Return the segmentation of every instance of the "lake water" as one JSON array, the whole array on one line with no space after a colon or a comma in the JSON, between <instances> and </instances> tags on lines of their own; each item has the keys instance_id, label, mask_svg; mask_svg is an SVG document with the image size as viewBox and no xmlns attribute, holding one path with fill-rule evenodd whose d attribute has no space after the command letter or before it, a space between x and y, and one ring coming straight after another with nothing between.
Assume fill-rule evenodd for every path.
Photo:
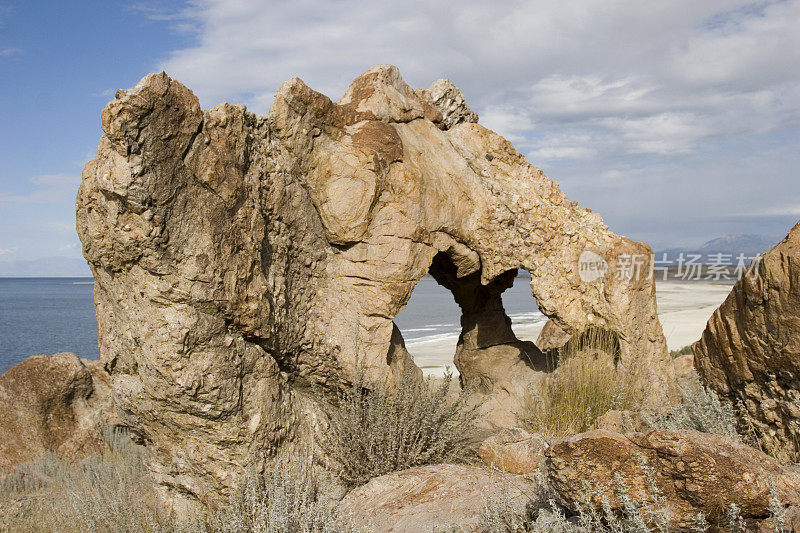
<instances>
[{"instance_id":1,"label":"lake water","mask_svg":"<svg viewBox=\"0 0 800 533\"><path fill-rule=\"evenodd\" d=\"M92 296L93 288L92 278L0 278L0 373L31 355L64 352L73 352L83 357L96 359L100 356L97 344L97 327Z\"/></svg>"},{"instance_id":2,"label":"lake water","mask_svg":"<svg viewBox=\"0 0 800 533\"><path fill-rule=\"evenodd\" d=\"M93 284L91 278L0 278L0 373L31 355L73 352L82 357L96 359L100 357L97 342L97 326L92 297ZM407 306L395 320L413 354L414 347L436 342L447 341L455 345L460 329L460 311L450 292L439 285L432 278L423 278L417 285ZM513 286L503 294L504 305L515 327L545 321L530 293L528 278L518 277Z\"/></svg>"},{"instance_id":3,"label":"lake water","mask_svg":"<svg viewBox=\"0 0 800 533\"><path fill-rule=\"evenodd\" d=\"M460 321L460 310L451 293L431 278L423 278L416 286L407 307L400 312L395 321L402 333L409 351L414 355L414 348L442 341L450 341L454 349L461 330ZM502 296L505 309L511 320L514 328L545 322L546 318L539 310L529 288L530 278L521 276L516 278L513 286L505 291Z\"/></svg>"}]
</instances>

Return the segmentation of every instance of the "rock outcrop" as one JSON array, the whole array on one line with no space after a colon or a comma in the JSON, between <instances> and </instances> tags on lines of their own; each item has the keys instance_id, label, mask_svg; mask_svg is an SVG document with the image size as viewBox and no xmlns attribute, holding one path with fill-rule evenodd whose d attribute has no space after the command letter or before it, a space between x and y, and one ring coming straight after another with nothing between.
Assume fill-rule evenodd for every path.
<instances>
[{"instance_id":1,"label":"rock outcrop","mask_svg":"<svg viewBox=\"0 0 800 533\"><path fill-rule=\"evenodd\" d=\"M591 503L599 509L605 499L613 509L621 514L624 503L620 498L620 486L624 488L631 500L648 503L651 497L650 480L654 482L665 503L673 530L691 529L698 512L702 512L710 524L727 525L725 513L732 503L737 505L744 520L751 526L770 516L770 499L773 493L786 509L800 502L800 470L783 466L771 457L727 437L687 430L675 431L655 430L644 433L619 434L605 430L594 430L559 441L548 449L548 478L553 488L573 512L589 496Z\"/></svg>"},{"instance_id":2,"label":"rock outcrop","mask_svg":"<svg viewBox=\"0 0 800 533\"><path fill-rule=\"evenodd\" d=\"M51 355L35 355L16 365L0 376L0 470L40 458L49 450L70 459L79 459L90 453L101 451L103 444L103 431L116 425L110 379L97 361L83 360L70 352Z\"/></svg>"},{"instance_id":3,"label":"rock outcrop","mask_svg":"<svg viewBox=\"0 0 800 533\"><path fill-rule=\"evenodd\" d=\"M704 383L736 405L743 405L750 423L755 426L762 446L775 456L788 461L800 461L800 223L792 229L784 240L765 254L734 286L729 296L711 317L701 339L693 346L695 366Z\"/></svg>"},{"instance_id":4,"label":"rock outcrop","mask_svg":"<svg viewBox=\"0 0 800 533\"><path fill-rule=\"evenodd\" d=\"M508 428L501 431L483 441L478 450L478 455L485 464L513 474L527 474L537 472L544 460L544 454L549 445L547 441L539 434L531 434L521 428Z\"/></svg>"},{"instance_id":5,"label":"rock outcrop","mask_svg":"<svg viewBox=\"0 0 800 533\"><path fill-rule=\"evenodd\" d=\"M538 485L534 479L487 469L461 465L439 464L414 468L381 476L373 479L365 485L350 492L340 503L339 510L343 518L357 531L377 531L389 533L416 533L426 531L448 531L456 526L458 531L471 532L483 531L485 526L480 520L490 500L507 504L508 510L524 517L528 507L537 493Z\"/></svg>"},{"instance_id":6,"label":"rock outcrop","mask_svg":"<svg viewBox=\"0 0 800 533\"><path fill-rule=\"evenodd\" d=\"M500 298L520 268L531 272L531 289L541 310L568 336L595 325L619 335L622 362L639 353L646 362L667 369L665 341L657 318L653 282L646 277L650 248L611 233L599 216L571 201L505 139L481 126L454 84L441 80L425 90L408 87L394 66L381 65L359 76L337 104L295 78L282 85L266 117L224 103L204 112L192 92L163 73L147 75L135 88L119 92L102 113L103 131L96 158L85 166L77 203L77 224L85 255L93 271L102 360L112 376L114 392L144 438L157 452L152 466L161 484L176 494L208 499L225 492L245 464L264 465L279 450L302 440L314 429L319 410L311 390L341 387L362 364L373 378L391 383L412 360L392 319L406 305L417 281L429 272L453 293L463 312L463 330L454 359L463 381L476 380L493 425L512 425L527 385L539 379L545 364L536 345L516 339ZM582 281L577 264L584 249L608 263L609 275ZM614 271L634 254L644 258L643 276L617 276Z\"/></svg>"}]
</instances>

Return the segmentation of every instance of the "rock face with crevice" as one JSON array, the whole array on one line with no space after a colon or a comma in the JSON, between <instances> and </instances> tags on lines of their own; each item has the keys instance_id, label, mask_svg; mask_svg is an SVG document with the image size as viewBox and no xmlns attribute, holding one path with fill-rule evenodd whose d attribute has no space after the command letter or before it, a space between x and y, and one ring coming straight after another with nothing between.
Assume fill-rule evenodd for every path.
<instances>
[{"instance_id":1,"label":"rock face with crevice","mask_svg":"<svg viewBox=\"0 0 800 533\"><path fill-rule=\"evenodd\" d=\"M694 346L694 364L704 383L743 410L756 433L762 447L780 459L792 462L800 461L800 223L789 231L785 239L763 255L735 285L727 298L711 317L701 338Z\"/></svg>"},{"instance_id":2,"label":"rock face with crevice","mask_svg":"<svg viewBox=\"0 0 800 533\"><path fill-rule=\"evenodd\" d=\"M463 330L454 360L464 382L476 379L492 425L511 425L527 385L540 378L544 363L538 347L515 338L500 298L519 268L530 271L532 295L558 330L571 335L595 325L618 333L623 363L636 353L657 369L667 352L657 317L653 282L646 277L650 248L611 233L599 216L571 201L504 138L481 126L454 84L442 79L427 89L410 89L394 66L381 65L359 76L336 104L296 78L282 84L266 117L226 103L204 111L191 91L163 73L147 75L134 89L120 91L102 113L103 132L96 159L87 164L78 196L77 224L85 255L93 271L102 358L121 406L156 452L153 468L165 490L206 500L226 491L244 464L264 465L280 450L301 443L314 429L320 410L310 390L340 387L362 363L373 378L390 383L413 361L393 320L409 299L416 283L429 272L453 293L463 312ZM577 260L586 249L608 262L608 275L582 282ZM643 276L615 276L616 268L632 255L644 257Z\"/></svg>"}]
</instances>

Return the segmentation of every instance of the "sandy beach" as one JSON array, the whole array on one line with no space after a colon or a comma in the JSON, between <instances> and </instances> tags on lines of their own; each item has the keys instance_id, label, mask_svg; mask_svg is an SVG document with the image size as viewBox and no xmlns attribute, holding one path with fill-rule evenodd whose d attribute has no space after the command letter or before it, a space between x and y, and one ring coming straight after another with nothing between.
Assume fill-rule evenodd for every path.
<instances>
[{"instance_id":1,"label":"sandy beach","mask_svg":"<svg viewBox=\"0 0 800 533\"><path fill-rule=\"evenodd\" d=\"M699 339L711 315L725 299L731 290L731 285L694 282L666 281L655 284L659 314L669 350L678 349L690 344ZM447 367L454 371L453 356L458 337L457 333L407 341L407 348L426 375L442 375ZM514 325L513 328L518 338L535 342L546 320L542 315L541 320L533 323L527 321L525 325Z\"/></svg>"}]
</instances>

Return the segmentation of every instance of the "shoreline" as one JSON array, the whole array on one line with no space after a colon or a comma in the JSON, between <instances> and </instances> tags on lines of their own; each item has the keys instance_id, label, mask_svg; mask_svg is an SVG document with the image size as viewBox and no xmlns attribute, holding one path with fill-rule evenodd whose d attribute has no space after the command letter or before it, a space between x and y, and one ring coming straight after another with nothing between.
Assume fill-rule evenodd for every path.
<instances>
[{"instance_id":1,"label":"shoreline","mask_svg":"<svg viewBox=\"0 0 800 533\"><path fill-rule=\"evenodd\" d=\"M732 289L732 284L691 281L680 281L668 280L656 282L656 294L659 317L669 350L676 350L691 344L699 339L714 311L721 305ZM422 338L406 340L406 347L416 363L422 370L424 375L442 376L448 367L455 375L459 374L452 363L459 333L447 333ZM543 316L541 322L514 325L512 318L512 328L519 339L535 342L547 320Z\"/></svg>"}]
</instances>

